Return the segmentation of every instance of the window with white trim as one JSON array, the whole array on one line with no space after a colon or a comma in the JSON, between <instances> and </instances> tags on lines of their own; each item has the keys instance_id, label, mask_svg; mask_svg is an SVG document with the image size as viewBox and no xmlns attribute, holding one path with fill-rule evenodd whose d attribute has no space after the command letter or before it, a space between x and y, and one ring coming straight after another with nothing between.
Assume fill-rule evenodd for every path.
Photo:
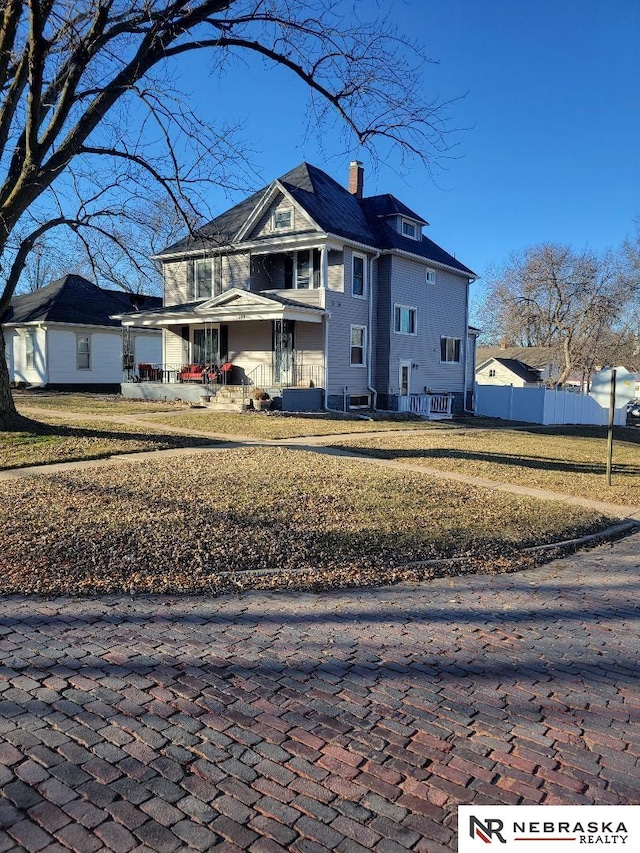
<instances>
[{"instance_id":1,"label":"window with white trim","mask_svg":"<svg viewBox=\"0 0 640 853\"><path fill-rule=\"evenodd\" d=\"M25 336L25 364L26 368L35 368L35 332L31 331L26 331Z\"/></svg>"},{"instance_id":2,"label":"window with white trim","mask_svg":"<svg viewBox=\"0 0 640 853\"><path fill-rule=\"evenodd\" d=\"M272 226L273 230L291 229L293 222L293 213L292 209L278 209L274 211L272 219Z\"/></svg>"},{"instance_id":3,"label":"window with white trim","mask_svg":"<svg viewBox=\"0 0 640 853\"><path fill-rule=\"evenodd\" d=\"M354 253L352 257L352 295L359 298L366 298L366 256Z\"/></svg>"},{"instance_id":4,"label":"window with white trim","mask_svg":"<svg viewBox=\"0 0 640 853\"><path fill-rule=\"evenodd\" d=\"M461 356L461 338L447 337L441 336L441 362L446 363L459 363Z\"/></svg>"},{"instance_id":5,"label":"window with white trim","mask_svg":"<svg viewBox=\"0 0 640 853\"><path fill-rule=\"evenodd\" d=\"M426 283L429 284L434 284L435 282L435 270L431 269L432 268L427 268L425 274Z\"/></svg>"},{"instance_id":6,"label":"window with white trim","mask_svg":"<svg viewBox=\"0 0 640 853\"><path fill-rule=\"evenodd\" d=\"M366 330L366 326L355 325L351 325L350 338L350 362L351 366L365 367Z\"/></svg>"},{"instance_id":7,"label":"window with white trim","mask_svg":"<svg viewBox=\"0 0 640 853\"><path fill-rule=\"evenodd\" d=\"M190 262L187 269L187 301L207 299L222 293L222 257L219 255L212 258L206 258L196 259Z\"/></svg>"},{"instance_id":8,"label":"window with white trim","mask_svg":"<svg viewBox=\"0 0 640 853\"><path fill-rule=\"evenodd\" d=\"M495 378L496 376L496 370L492 368L493 369L489 369L488 374L489 378Z\"/></svg>"},{"instance_id":9,"label":"window with white trim","mask_svg":"<svg viewBox=\"0 0 640 853\"><path fill-rule=\"evenodd\" d=\"M91 370L91 336L87 335L76 335L76 366L78 370Z\"/></svg>"},{"instance_id":10,"label":"window with white trim","mask_svg":"<svg viewBox=\"0 0 640 853\"><path fill-rule=\"evenodd\" d=\"M409 237L411 239L417 240L419 235L418 228L417 224L414 221L406 219L402 219L401 225L402 231L403 236Z\"/></svg>"},{"instance_id":11,"label":"window with white trim","mask_svg":"<svg viewBox=\"0 0 640 853\"><path fill-rule=\"evenodd\" d=\"M417 327L417 308L396 304L394 306L394 332L400 334L415 335Z\"/></svg>"}]
</instances>

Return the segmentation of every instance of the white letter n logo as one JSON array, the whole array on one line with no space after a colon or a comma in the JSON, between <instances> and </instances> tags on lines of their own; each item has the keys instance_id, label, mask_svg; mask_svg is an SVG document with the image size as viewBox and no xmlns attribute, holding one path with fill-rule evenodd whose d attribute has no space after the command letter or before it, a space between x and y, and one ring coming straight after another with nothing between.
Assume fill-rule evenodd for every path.
<instances>
[{"instance_id":1,"label":"white letter n logo","mask_svg":"<svg viewBox=\"0 0 640 853\"><path fill-rule=\"evenodd\" d=\"M500 842L505 845L506 841L501 834L503 823L500 819L488 819L485 824L478 820L475 816L470 815L470 836L473 838L478 837L486 843L491 843L494 834Z\"/></svg>"}]
</instances>

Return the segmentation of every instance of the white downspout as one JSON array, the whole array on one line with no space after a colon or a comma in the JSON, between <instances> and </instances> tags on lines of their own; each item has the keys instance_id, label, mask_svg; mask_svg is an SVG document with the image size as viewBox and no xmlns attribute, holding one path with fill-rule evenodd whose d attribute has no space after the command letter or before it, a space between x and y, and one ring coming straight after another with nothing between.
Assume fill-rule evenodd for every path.
<instances>
[{"instance_id":1,"label":"white downspout","mask_svg":"<svg viewBox=\"0 0 640 853\"><path fill-rule=\"evenodd\" d=\"M372 360L373 338L373 263L379 259L381 252L379 251L369 260L369 290L368 294L369 298L369 322L368 347L367 382L367 389L372 395L372 409L375 411L377 407L377 391L372 385Z\"/></svg>"}]
</instances>

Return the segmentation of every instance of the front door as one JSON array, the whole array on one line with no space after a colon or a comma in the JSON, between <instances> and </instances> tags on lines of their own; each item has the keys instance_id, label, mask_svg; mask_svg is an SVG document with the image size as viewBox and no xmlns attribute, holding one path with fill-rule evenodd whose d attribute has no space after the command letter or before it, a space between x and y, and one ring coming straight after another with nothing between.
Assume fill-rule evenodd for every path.
<instances>
[{"instance_id":1,"label":"front door","mask_svg":"<svg viewBox=\"0 0 640 853\"><path fill-rule=\"evenodd\" d=\"M294 342L294 328L295 322L291 320L275 320L273 328L273 350L274 384L289 385L294 384L295 361Z\"/></svg>"},{"instance_id":2,"label":"front door","mask_svg":"<svg viewBox=\"0 0 640 853\"><path fill-rule=\"evenodd\" d=\"M219 365L219 331L218 327L206 326L202 328L195 328L193 331L193 363L204 365Z\"/></svg>"},{"instance_id":3,"label":"front door","mask_svg":"<svg viewBox=\"0 0 640 853\"><path fill-rule=\"evenodd\" d=\"M407 361L401 360L399 368L399 380L400 396L406 397L410 395L410 385L411 361Z\"/></svg>"}]
</instances>

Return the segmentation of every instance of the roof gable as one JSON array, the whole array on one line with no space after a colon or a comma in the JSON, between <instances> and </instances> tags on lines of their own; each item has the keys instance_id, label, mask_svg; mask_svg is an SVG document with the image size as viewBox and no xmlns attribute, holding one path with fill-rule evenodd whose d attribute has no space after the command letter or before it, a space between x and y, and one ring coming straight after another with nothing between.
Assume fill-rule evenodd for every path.
<instances>
[{"instance_id":1,"label":"roof gable","mask_svg":"<svg viewBox=\"0 0 640 853\"><path fill-rule=\"evenodd\" d=\"M422 224L428 223L391 194L379 195L359 199L323 171L304 162L292 170L202 227L194 234L168 247L160 256L208 249L212 250L230 248L251 236L256 237L256 227L279 189L304 212L312 226L325 233L380 250L398 250L449 268L469 277L475 277L475 273L431 240L423 236L421 240L416 240L398 233L385 219L394 216L404 216ZM294 235L299 229L294 228L281 236ZM274 232L258 236L274 238Z\"/></svg>"},{"instance_id":2,"label":"roof gable","mask_svg":"<svg viewBox=\"0 0 640 853\"><path fill-rule=\"evenodd\" d=\"M491 364L496 362L517 377L528 383L537 383L541 381L540 372L526 364L516 359L491 357L483 362L477 367L477 371L481 370Z\"/></svg>"}]
</instances>

